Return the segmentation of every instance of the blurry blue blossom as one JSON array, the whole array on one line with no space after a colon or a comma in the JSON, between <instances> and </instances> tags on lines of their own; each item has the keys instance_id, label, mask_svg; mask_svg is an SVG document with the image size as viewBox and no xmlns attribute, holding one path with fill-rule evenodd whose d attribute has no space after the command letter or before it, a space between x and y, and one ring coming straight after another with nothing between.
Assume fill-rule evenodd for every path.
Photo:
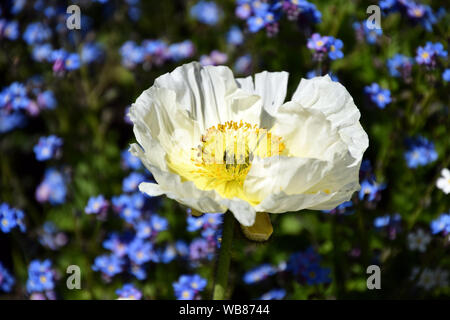
<instances>
[{"instance_id":1,"label":"blurry blue blossom","mask_svg":"<svg viewBox=\"0 0 450 320\"><path fill-rule=\"evenodd\" d=\"M131 169L132 170L138 170L142 168L142 164L139 158L133 155L127 150L123 150L121 153L121 163L123 168L127 170Z\"/></svg>"},{"instance_id":2,"label":"blurry blue blossom","mask_svg":"<svg viewBox=\"0 0 450 320\"><path fill-rule=\"evenodd\" d=\"M353 202L351 201L346 201L339 205L335 208L331 210L323 210L324 213L333 214L343 214L347 215L355 213L353 212L355 211L350 209L353 207Z\"/></svg>"},{"instance_id":3,"label":"blurry blue blossom","mask_svg":"<svg viewBox=\"0 0 450 320\"><path fill-rule=\"evenodd\" d=\"M192 57L194 53L195 49L194 44L189 40L185 40L185 41L178 43L171 44L168 49L170 59L171 59L176 62L185 59Z\"/></svg>"},{"instance_id":4,"label":"blurry blue blossom","mask_svg":"<svg viewBox=\"0 0 450 320\"><path fill-rule=\"evenodd\" d=\"M10 113L0 108L0 133L5 133L10 131L24 126L26 122L26 117L20 112L14 112Z\"/></svg>"},{"instance_id":5,"label":"blurry blue blossom","mask_svg":"<svg viewBox=\"0 0 450 320\"><path fill-rule=\"evenodd\" d=\"M146 177L142 174L138 172L131 172L123 181L122 188L124 192L133 192L137 190L138 189L138 185L146 179Z\"/></svg>"},{"instance_id":6,"label":"blurry blue blossom","mask_svg":"<svg viewBox=\"0 0 450 320\"><path fill-rule=\"evenodd\" d=\"M201 56L199 61L201 65L205 66L212 65L222 65L226 63L228 59L228 57L226 53L221 52L217 50L213 50L210 54L211 55L203 55Z\"/></svg>"},{"instance_id":7,"label":"blurry blue blossom","mask_svg":"<svg viewBox=\"0 0 450 320\"><path fill-rule=\"evenodd\" d=\"M232 26L227 33L227 42L232 45L240 45L242 44L244 40L244 36L241 30L238 26Z\"/></svg>"},{"instance_id":8,"label":"blurry blue blossom","mask_svg":"<svg viewBox=\"0 0 450 320\"><path fill-rule=\"evenodd\" d=\"M108 206L108 202L104 197L103 195L97 195L99 196L94 196L90 197L87 204L85 208L85 213L88 214L101 214L107 210Z\"/></svg>"},{"instance_id":9,"label":"blurry blue blossom","mask_svg":"<svg viewBox=\"0 0 450 320\"><path fill-rule=\"evenodd\" d=\"M0 291L7 292L11 292L12 288L15 283L15 279L14 278L9 271L5 268L1 262L0 263Z\"/></svg>"},{"instance_id":10,"label":"blurry blue blossom","mask_svg":"<svg viewBox=\"0 0 450 320\"><path fill-rule=\"evenodd\" d=\"M158 257L156 253L153 248L153 244L149 241L145 241L139 238L135 238L128 246L127 254L131 261L139 265L150 261L157 262L159 261Z\"/></svg>"},{"instance_id":11,"label":"blurry blue blossom","mask_svg":"<svg viewBox=\"0 0 450 320\"><path fill-rule=\"evenodd\" d=\"M214 1L206 1L202 0L191 7L190 13L193 18L202 23L209 25L215 25L218 23L221 13L220 9Z\"/></svg>"},{"instance_id":12,"label":"blurry blue blossom","mask_svg":"<svg viewBox=\"0 0 450 320\"><path fill-rule=\"evenodd\" d=\"M181 275L178 281L173 283L173 286L177 300L193 300L199 298L199 293L204 290L207 284L207 280L196 274L192 275Z\"/></svg>"},{"instance_id":13,"label":"blurry blue blossom","mask_svg":"<svg viewBox=\"0 0 450 320\"><path fill-rule=\"evenodd\" d=\"M361 188L358 195L360 200L368 199L366 200L368 201L374 201L377 197L380 192L386 188L386 185L384 184L377 183L374 178L370 178L363 180L361 183Z\"/></svg>"},{"instance_id":14,"label":"blurry blue blossom","mask_svg":"<svg viewBox=\"0 0 450 320\"><path fill-rule=\"evenodd\" d=\"M113 254L109 255L102 255L95 258L92 268L94 271L98 271L102 273L106 276L108 277L112 277L122 272L123 271L123 267L124 261L119 257Z\"/></svg>"},{"instance_id":15,"label":"blurry blue blossom","mask_svg":"<svg viewBox=\"0 0 450 320\"><path fill-rule=\"evenodd\" d=\"M53 205L61 204L65 202L66 192L66 177L62 173L57 170L53 168L48 168L45 173L43 180L37 188L35 194L37 202L49 202Z\"/></svg>"},{"instance_id":16,"label":"blurry blue blossom","mask_svg":"<svg viewBox=\"0 0 450 320\"><path fill-rule=\"evenodd\" d=\"M132 236L128 233L123 233L125 234L120 235L116 233L111 233L106 240L104 240L102 245L105 249L109 250L113 253L118 257L123 257L127 254L128 250L128 243L132 240Z\"/></svg>"},{"instance_id":17,"label":"blurry blue blossom","mask_svg":"<svg viewBox=\"0 0 450 320\"><path fill-rule=\"evenodd\" d=\"M23 36L23 38L28 45L32 45L41 43L47 41L51 37L52 33L51 29L46 25L43 23L39 22L35 22L28 25L25 30Z\"/></svg>"},{"instance_id":18,"label":"blurry blue blossom","mask_svg":"<svg viewBox=\"0 0 450 320\"><path fill-rule=\"evenodd\" d=\"M17 21L12 21L10 22L4 19L0 19L0 39L5 38L11 40L16 40L18 39L20 34L19 31L19 25Z\"/></svg>"},{"instance_id":19,"label":"blurry blue blossom","mask_svg":"<svg viewBox=\"0 0 450 320\"><path fill-rule=\"evenodd\" d=\"M119 297L119 299L136 300L140 300L142 297L142 293L136 288L135 288L133 284L127 283L128 284L124 284L122 288L116 290L116 293Z\"/></svg>"},{"instance_id":20,"label":"blurry blue blossom","mask_svg":"<svg viewBox=\"0 0 450 320\"><path fill-rule=\"evenodd\" d=\"M376 83L372 83L370 86L366 86L364 89L365 93L369 95L369 97L373 103L377 105L379 108L384 109L386 105L390 103L392 100L390 91L387 89L383 88Z\"/></svg>"},{"instance_id":21,"label":"blurry blue blossom","mask_svg":"<svg viewBox=\"0 0 450 320\"><path fill-rule=\"evenodd\" d=\"M285 297L286 293L287 292L283 289L273 289L268 292L262 295L258 300L281 300Z\"/></svg>"},{"instance_id":22,"label":"blurry blue blossom","mask_svg":"<svg viewBox=\"0 0 450 320\"><path fill-rule=\"evenodd\" d=\"M365 39L367 43L372 44L376 43L377 40L383 33L381 28L368 29L366 21L362 21L364 22L357 22L353 23L353 29L355 30L358 40L361 41Z\"/></svg>"},{"instance_id":23,"label":"blurry blue blossom","mask_svg":"<svg viewBox=\"0 0 450 320\"><path fill-rule=\"evenodd\" d=\"M430 224L430 227L433 234L437 234L442 232L445 236L446 235L450 232L450 214L444 213L442 213L438 218L433 220Z\"/></svg>"},{"instance_id":24,"label":"blurry blue blossom","mask_svg":"<svg viewBox=\"0 0 450 320\"><path fill-rule=\"evenodd\" d=\"M252 284L257 283L277 273L277 269L272 266L268 264L263 264L249 271L244 274L243 281L247 284Z\"/></svg>"},{"instance_id":25,"label":"blurry blue blossom","mask_svg":"<svg viewBox=\"0 0 450 320\"><path fill-rule=\"evenodd\" d=\"M98 62L101 58L103 54L103 51L100 45L94 42L89 42L91 43L85 43L82 48L81 55L81 61L86 64L90 64L94 62Z\"/></svg>"},{"instance_id":26,"label":"blurry blue blossom","mask_svg":"<svg viewBox=\"0 0 450 320\"><path fill-rule=\"evenodd\" d=\"M32 53L32 57L35 61L40 62L48 61L50 58L51 53L53 50L51 44L46 43L44 44L39 44L34 46L33 49Z\"/></svg>"},{"instance_id":27,"label":"blurry blue blossom","mask_svg":"<svg viewBox=\"0 0 450 320\"><path fill-rule=\"evenodd\" d=\"M133 68L137 65L142 63L144 59L144 52L143 48L139 46L133 41L127 41L122 45L120 49L120 53L122 57L122 63L125 67L129 68Z\"/></svg>"},{"instance_id":28,"label":"blurry blue blossom","mask_svg":"<svg viewBox=\"0 0 450 320\"><path fill-rule=\"evenodd\" d=\"M177 255L177 251L175 247L172 245L167 245L163 251L160 256L160 260L161 262L166 264L169 263L174 260Z\"/></svg>"},{"instance_id":29,"label":"blurry blue blossom","mask_svg":"<svg viewBox=\"0 0 450 320\"><path fill-rule=\"evenodd\" d=\"M21 12L23 9L26 3L26 0L13 0L12 3L11 13L15 15Z\"/></svg>"},{"instance_id":30,"label":"blurry blue blossom","mask_svg":"<svg viewBox=\"0 0 450 320\"><path fill-rule=\"evenodd\" d=\"M379 230L383 230L387 232L388 235L391 240L395 239L396 235L400 231L401 227L401 217L397 212L396 214L390 215L389 214L375 218L373 223L375 228Z\"/></svg>"},{"instance_id":31,"label":"blurry blue blossom","mask_svg":"<svg viewBox=\"0 0 450 320\"><path fill-rule=\"evenodd\" d=\"M419 137L409 139L406 141L407 147L407 151L403 154L409 168L416 168L420 166L424 166L434 161L439 157L435 149L434 143L430 141L424 137L418 136Z\"/></svg>"},{"instance_id":32,"label":"blurry blue blossom","mask_svg":"<svg viewBox=\"0 0 450 320\"><path fill-rule=\"evenodd\" d=\"M53 222L48 221L43 224L42 229L38 231L39 235L39 243L43 246L52 250L57 250L67 244L68 239L67 235L59 230Z\"/></svg>"},{"instance_id":33,"label":"blurry blue blossom","mask_svg":"<svg viewBox=\"0 0 450 320\"><path fill-rule=\"evenodd\" d=\"M442 77L445 82L449 82L450 80L450 68L447 68L447 70L446 68L442 74Z\"/></svg>"},{"instance_id":34,"label":"blurry blue blossom","mask_svg":"<svg viewBox=\"0 0 450 320\"><path fill-rule=\"evenodd\" d=\"M250 72L252 61L250 53L237 58L233 68L234 68L235 72L239 74L247 74Z\"/></svg>"},{"instance_id":35,"label":"blurry blue blossom","mask_svg":"<svg viewBox=\"0 0 450 320\"><path fill-rule=\"evenodd\" d=\"M55 158L59 157L61 153L61 148L63 144L63 140L55 135L51 135L47 137L40 137L38 143L34 146L33 150L38 161L44 161Z\"/></svg>"},{"instance_id":36,"label":"blurry blue blossom","mask_svg":"<svg viewBox=\"0 0 450 320\"><path fill-rule=\"evenodd\" d=\"M40 92L37 97L37 103L40 109L53 109L56 107L57 103L56 99L53 92L50 90L45 90L47 91Z\"/></svg>"},{"instance_id":37,"label":"blurry blue blossom","mask_svg":"<svg viewBox=\"0 0 450 320\"><path fill-rule=\"evenodd\" d=\"M305 283L309 285L312 285L331 282L330 273L330 269L328 268L321 267L320 263L321 259L320 255L310 246L306 251L293 254L291 256L287 263L286 271L292 273L300 283Z\"/></svg>"},{"instance_id":38,"label":"blurry blue blossom","mask_svg":"<svg viewBox=\"0 0 450 320\"><path fill-rule=\"evenodd\" d=\"M414 59L403 55L401 54L395 54L393 57L387 60L387 65L390 75L394 77L401 77L406 78L410 75L413 63L414 63Z\"/></svg>"}]
</instances>

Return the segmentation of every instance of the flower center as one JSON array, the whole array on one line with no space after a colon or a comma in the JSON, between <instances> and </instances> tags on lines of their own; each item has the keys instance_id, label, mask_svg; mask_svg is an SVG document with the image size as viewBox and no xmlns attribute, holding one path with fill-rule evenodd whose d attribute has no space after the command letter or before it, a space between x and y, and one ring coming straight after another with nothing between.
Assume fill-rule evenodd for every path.
<instances>
[{"instance_id":1,"label":"flower center","mask_svg":"<svg viewBox=\"0 0 450 320\"><path fill-rule=\"evenodd\" d=\"M173 156L169 156L168 164L170 168L186 180L193 181L197 188L204 190L216 190L222 197L229 198L237 197L242 199L246 199L243 190L243 185L246 177L251 168L251 164L255 156L262 158L280 155L286 147L281 138L273 134L266 129L241 121L238 123L233 121L229 121L224 124L219 124L208 129L204 135L202 135L200 143L197 147L192 149L190 160L190 164L183 164Z\"/></svg>"}]
</instances>

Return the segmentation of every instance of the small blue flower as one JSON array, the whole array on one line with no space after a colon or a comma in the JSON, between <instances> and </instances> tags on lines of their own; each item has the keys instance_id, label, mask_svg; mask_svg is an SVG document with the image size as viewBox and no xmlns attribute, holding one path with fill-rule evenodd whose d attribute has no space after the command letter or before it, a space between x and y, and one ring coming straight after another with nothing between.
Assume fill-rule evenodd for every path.
<instances>
[{"instance_id":1,"label":"small blue flower","mask_svg":"<svg viewBox=\"0 0 450 320\"><path fill-rule=\"evenodd\" d=\"M273 289L268 292L262 295L258 300L281 300L285 297L286 293L287 292L283 289Z\"/></svg>"},{"instance_id":2,"label":"small blue flower","mask_svg":"<svg viewBox=\"0 0 450 320\"><path fill-rule=\"evenodd\" d=\"M103 273L105 275L109 277L112 277L122 272L123 270L124 261L119 257L113 254L109 254L111 255L102 255L95 258L92 268L95 271L99 271Z\"/></svg>"},{"instance_id":3,"label":"small blue flower","mask_svg":"<svg viewBox=\"0 0 450 320\"><path fill-rule=\"evenodd\" d=\"M193 56L195 49L194 44L189 40L185 40L185 41L178 43L171 44L168 49L168 52L169 58L176 62L180 61L181 60L189 58Z\"/></svg>"},{"instance_id":4,"label":"small blue flower","mask_svg":"<svg viewBox=\"0 0 450 320\"><path fill-rule=\"evenodd\" d=\"M410 75L412 66L414 62L413 58L408 57L401 54L395 54L393 57L387 60L387 66L389 70L390 75L394 77L399 77L403 76L405 79L405 77Z\"/></svg>"},{"instance_id":5,"label":"small blue flower","mask_svg":"<svg viewBox=\"0 0 450 320\"><path fill-rule=\"evenodd\" d=\"M174 260L177 255L177 251L175 247L172 245L167 245L166 247L160 255L160 260L161 262L166 264L169 263Z\"/></svg>"},{"instance_id":6,"label":"small blue flower","mask_svg":"<svg viewBox=\"0 0 450 320\"><path fill-rule=\"evenodd\" d=\"M450 233L450 214L443 213L436 219L435 219L430 223L430 227L433 234L437 234L442 232L445 235L449 233Z\"/></svg>"},{"instance_id":7,"label":"small blue flower","mask_svg":"<svg viewBox=\"0 0 450 320\"><path fill-rule=\"evenodd\" d=\"M274 267L268 264L263 264L245 273L243 280L246 284L253 284L261 281L276 273L278 271Z\"/></svg>"},{"instance_id":8,"label":"small blue flower","mask_svg":"<svg viewBox=\"0 0 450 320\"><path fill-rule=\"evenodd\" d=\"M42 292L52 290L54 289L54 273L52 269L51 270L52 265L51 261L47 259L43 261L37 260L33 260L30 264L28 268L28 278L26 286L29 293L38 292Z\"/></svg>"},{"instance_id":9,"label":"small blue flower","mask_svg":"<svg viewBox=\"0 0 450 320\"><path fill-rule=\"evenodd\" d=\"M329 37L328 41L328 45L329 49L328 55L331 60L335 60L343 58L344 55L342 51L341 50L343 46L343 42L339 39L335 39L334 37Z\"/></svg>"},{"instance_id":10,"label":"small blue flower","mask_svg":"<svg viewBox=\"0 0 450 320\"><path fill-rule=\"evenodd\" d=\"M367 199L367 201L374 201L379 193L380 192L386 188L385 184L381 184L377 183L374 179L365 179L361 184L361 188L359 192L359 199L362 200Z\"/></svg>"},{"instance_id":11,"label":"small blue flower","mask_svg":"<svg viewBox=\"0 0 450 320\"><path fill-rule=\"evenodd\" d=\"M209 25L216 25L220 19L221 11L220 9L214 1L200 1L191 8L190 13L193 18L202 23Z\"/></svg>"},{"instance_id":12,"label":"small blue flower","mask_svg":"<svg viewBox=\"0 0 450 320\"><path fill-rule=\"evenodd\" d=\"M228 32L227 35L227 41L229 44L236 45L240 45L242 44L244 40L244 36L241 30L238 26L232 26Z\"/></svg>"},{"instance_id":13,"label":"small blue flower","mask_svg":"<svg viewBox=\"0 0 450 320\"><path fill-rule=\"evenodd\" d=\"M239 74L246 74L250 72L252 61L251 55L248 54L238 57L233 67L233 69Z\"/></svg>"},{"instance_id":14,"label":"small blue flower","mask_svg":"<svg viewBox=\"0 0 450 320\"><path fill-rule=\"evenodd\" d=\"M13 287L15 283L15 279L14 278L9 271L5 268L1 262L0 263L0 291L7 292L11 292L12 288Z\"/></svg>"},{"instance_id":15,"label":"small blue flower","mask_svg":"<svg viewBox=\"0 0 450 320\"><path fill-rule=\"evenodd\" d=\"M436 65L438 57L442 57L446 58L448 54L447 51L444 50L444 46L440 43L438 42L434 43L430 42L427 42L425 46L426 47L418 47L417 50L416 61L418 64L422 64L430 67L434 67Z\"/></svg>"},{"instance_id":16,"label":"small blue flower","mask_svg":"<svg viewBox=\"0 0 450 320\"><path fill-rule=\"evenodd\" d=\"M435 149L434 143L421 136L411 139L407 139L407 144L408 150L403 154L409 168L416 168L420 166L424 166L434 161L439 157Z\"/></svg>"},{"instance_id":17,"label":"small blue flower","mask_svg":"<svg viewBox=\"0 0 450 320\"><path fill-rule=\"evenodd\" d=\"M139 170L143 167L140 159L131 154L128 150L123 150L121 153L121 163L123 168L127 170L131 169L132 170Z\"/></svg>"},{"instance_id":18,"label":"small blue flower","mask_svg":"<svg viewBox=\"0 0 450 320\"><path fill-rule=\"evenodd\" d=\"M58 157L60 154L63 143L62 139L54 135L51 135L47 137L40 137L38 144L34 146L33 150L35 154L38 161L44 161Z\"/></svg>"},{"instance_id":19,"label":"small blue flower","mask_svg":"<svg viewBox=\"0 0 450 320\"><path fill-rule=\"evenodd\" d=\"M13 41L18 39L20 34L19 29L19 25L17 21L13 21L9 22L4 19L0 19L0 36L7 38L5 39L13 40Z\"/></svg>"},{"instance_id":20,"label":"small blue flower","mask_svg":"<svg viewBox=\"0 0 450 320\"><path fill-rule=\"evenodd\" d=\"M88 214L100 214L106 210L108 206L108 202L104 197L103 195L97 195L99 196L94 196L89 198L88 202L85 208L85 213Z\"/></svg>"},{"instance_id":21,"label":"small blue flower","mask_svg":"<svg viewBox=\"0 0 450 320\"><path fill-rule=\"evenodd\" d=\"M368 94L372 102L376 104L379 108L384 109L386 105L390 103L392 101L391 96L390 90L380 87L377 83L373 83L369 86L365 86L365 93Z\"/></svg>"},{"instance_id":22,"label":"small blue flower","mask_svg":"<svg viewBox=\"0 0 450 320\"><path fill-rule=\"evenodd\" d=\"M128 284L124 284L122 288L116 290L116 294L119 296L119 299L138 300L142 299L142 293L136 288L135 288L133 284L127 283Z\"/></svg>"},{"instance_id":23,"label":"small blue flower","mask_svg":"<svg viewBox=\"0 0 450 320\"><path fill-rule=\"evenodd\" d=\"M447 68L447 70L446 68L442 74L442 77L445 82L449 82L450 80L450 68Z\"/></svg>"},{"instance_id":24,"label":"small blue flower","mask_svg":"<svg viewBox=\"0 0 450 320\"><path fill-rule=\"evenodd\" d=\"M168 220L155 214L154 214L150 217L150 221L152 229L153 230L158 233L162 231L163 231L167 230L168 226Z\"/></svg>"},{"instance_id":25,"label":"small blue flower","mask_svg":"<svg viewBox=\"0 0 450 320\"><path fill-rule=\"evenodd\" d=\"M133 192L137 190L140 183L144 181L146 178L143 174L136 172L132 172L131 174L126 177L123 181L122 188L124 192Z\"/></svg>"},{"instance_id":26,"label":"small blue flower","mask_svg":"<svg viewBox=\"0 0 450 320\"><path fill-rule=\"evenodd\" d=\"M28 45L32 45L44 42L48 40L52 35L52 32L50 28L44 24L40 22L35 22L37 23L32 23L28 25L23 35L23 38Z\"/></svg>"},{"instance_id":27,"label":"small blue flower","mask_svg":"<svg viewBox=\"0 0 450 320\"><path fill-rule=\"evenodd\" d=\"M34 46L33 49L32 53L32 57L35 61L40 62L49 61L51 54L53 50L51 44L45 43L45 44L38 45L40 44Z\"/></svg>"},{"instance_id":28,"label":"small blue flower","mask_svg":"<svg viewBox=\"0 0 450 320\"><path fill-rule=\"evenodd\" d=\"M193 300L200 297L197 295L206 288L207 280L196 274L192 275L181 275L178 281L173 283L173 286L177 300Z\"/></svg>"},{"instance_id":29,"label":"small blue flower","mask_svg":"<svg viewBox=\"0 0 450 320\"><path fill-rule=\"evenodd\" d=\"M153 245L151 242L145 241L139 238L136 238L129 244L127 252L128 256L133 263L140 265L149 261L158 262L159 260L156 254L153 250Z\"/></svg>"},{"instance_id":30,"label":"small blue flower","mask_svg":"<svg viewBox=\"0 0 450 320\"><path fill-rule=\"evenodd\" d=\"M328 36L322 36L318 33L314 33L308 40L307 45L308 48L317 52L325 52L327 51L329 38Z\"/></svg>"},{"instance_id":31,"label":"small blue flower","mask_svg":"<svg viewBox=\"0 0 450 320\"><path fill-rule=\"evenodd\" d=\"M16 209L11 207L6 203L0 203L0 230L5 233L9 233L13 229L17 227L22 231L20 232L25 232L26 228L24 222L24 214L22 210Z\"/></svg>"},{"instance_id":32,"label":"small blue flower","mask_svg":"<svg viewBox=\"0 0 450 320\"><path fill-rule=\"evenodd\" d=\"M100 45L96 43L85 43L82 48L81 55L81 61L86 64L91 64L91 63L99 61L103 55L103 51Z\"/></svg>"},{"instance_id":33,"label":"small blue flower","mask_svg":"<svg viewBox=\"0 0 450 320\"><path fill-rule=\"evenodd\" d=\"M40 185L36 188L36 198L38 202L49 202L53 205L61 204L65 202L66 192L67 192L66 185L66 177L61 173L57 170L53 168L48 168L45 173L44 178Z\"/></svg>"}]
</instances>

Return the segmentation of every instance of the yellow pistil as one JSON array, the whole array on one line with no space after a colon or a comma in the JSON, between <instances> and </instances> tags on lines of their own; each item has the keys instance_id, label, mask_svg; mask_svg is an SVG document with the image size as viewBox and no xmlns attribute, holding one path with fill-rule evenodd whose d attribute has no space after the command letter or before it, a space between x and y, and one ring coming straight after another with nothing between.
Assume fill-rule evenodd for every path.
<instances>
[{"instance_id":1,"label":"yellow pistil","mask_svg":"<svg viewBox=\"0 0 450 320\"><path fill-rule=\"evenodd\" d=\"M192 181L200 190L216 190L222 197L230 199L236 197L250 201L244 194L243 187L246 177L251 168L251 164L255 156L264 158L281 155L285 148L281 138L262 128L248 123L229 121L224 124L220 124L207 129L198 146L192 149L189 163L182 161L180 156L176 154L168 155L168 164L170 169L186 180Z\"/></svg>"}]
</instances>

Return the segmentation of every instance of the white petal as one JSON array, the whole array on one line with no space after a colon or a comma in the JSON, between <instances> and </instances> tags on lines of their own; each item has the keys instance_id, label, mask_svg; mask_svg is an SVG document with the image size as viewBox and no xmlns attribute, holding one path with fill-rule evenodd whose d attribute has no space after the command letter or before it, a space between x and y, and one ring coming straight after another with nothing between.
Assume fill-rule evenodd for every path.
<instances>
[{"instance_id":1,"label":"white petal","mask_svg":"<svg viewBox=\"0 0 450 320\"><path fill-rule=\"evenodd\" d=\"M242 89L250 93L254 93L261 97L265 109L270 115L274 115L279 107L283 104L286 96L287 86L289 74L285 71L279 72L269 72L266 71L255 74L254 84L251 77L243 78L245 79L236 79Z\"/></svg>"},{"instance_id":2,"label":"white petal","mask_svg":"<svg viewBox=\"0 0 450 320\"><path fill-rule=\"evenodd\" d=\"M256 212L254 208L247 202L237 198L232 199L225 199L220 202L225 206L228 207L235 217L239 222L241 224L245 226L251 226L255 223Z\"/></svg>"},{"instance_id":3,"label":"white petal","mask_svg":"<svg viewBox=\"0 0 450 320\"><path fill-rule=\"evenodd\" d=\"M368 137L359 122L360 113L354 103L353 99L344 86L337 82L333 82L328 75L321 77L316 77L312 79L302 79L298 87L293 96L292 100L298 102L304 107L321 111L338 131L342 139L348 146L350 152L355 160L355 164L361 161L364 152L368 146Z\"/></svg>"},{"instance_id":4,"label":"white petal","mask_svg":"<svg viewBox=\"0 0 450 320\"><path fill-rule=\"evenodd\" d=\"M140 191L147 194L151 196L159 196L165 194L165 193L160 187L158 184L152 183L142 182L141 184L140 182L139 189Z\"/></svg>"}]
</instances>

